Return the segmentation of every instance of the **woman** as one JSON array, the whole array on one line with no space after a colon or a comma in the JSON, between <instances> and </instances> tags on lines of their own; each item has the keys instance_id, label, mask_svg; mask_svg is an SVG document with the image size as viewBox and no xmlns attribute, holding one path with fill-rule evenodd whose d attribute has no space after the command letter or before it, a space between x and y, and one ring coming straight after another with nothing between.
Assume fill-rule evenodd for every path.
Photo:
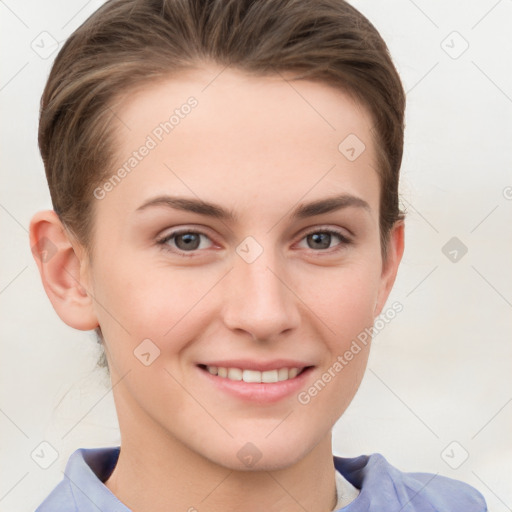
<instances>
[{"instance_id":1,"label":"woman","mask_svg":"<svg viewBox=\"0 0 512 512\"><path fill-rule=\"evenodd\" d=\"M404 223L398 204L398 180L403 147L404 92L384 42L369 21L348 4L337 0L209 1L112 1L107 2L70 37L55 60L42 100L39 139L54 209L35 214L30 224L30 238L46 292L63 322L77 329L96 331L105 351L121 433L121 447L77 450L70 458L64 479L37 510L220 510L241 509L275 511L450 510L485 511L483 496L466 484L436 475L402 473L378 454L353 458L332 457L331 429L355 395L366 366L373 322L384 310L403 252Z\"/></svg>"}]
</instances>

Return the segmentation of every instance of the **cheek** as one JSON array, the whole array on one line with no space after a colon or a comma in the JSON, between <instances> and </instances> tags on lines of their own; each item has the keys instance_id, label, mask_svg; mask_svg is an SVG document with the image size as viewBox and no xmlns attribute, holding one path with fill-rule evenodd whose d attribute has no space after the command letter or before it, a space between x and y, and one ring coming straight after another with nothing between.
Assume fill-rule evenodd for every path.
<instances>
[{"instance_id":1,"label":"cheek","mask_svg":"<svg viewBox=\"0 0 512 512\"><path fill-rule=\"evenodd\" d=\"M211 301L204 300L219 279L219 275L210 268L167 268L162 264L137 264L131 261L126 261L122 264L110 265L98 270L96 281L100 284L95 289L98 317L105 339L118 346L124 353L129 345L132 350L145 339L151 339L163 350L177 352L195 335L200 327L199 320L202 316L207 317L207 309L211 307ZM171 340L172 346L168 347Z\"/></svg>"},{"instance_id":2,"label":"cheek","mask_svg":"<svg viewBox=\"0 0 512 512\"><path fill-rule=\"evenodd\" d=\"M304 296L310 298L304 301L324 322L328 328L332 345L339 350L343 349L344 345L366 328L372 325L374 318L374 311L380 283L379 277L380 271L374 263L361 261L361 263L327 271L320 270L315 274L309 275L303 286Z\"/></svg>"},{"instance_id":3,"label":"cheek","mask_svg":"<svg viewBox=\"0 0 512 512\"><path fill-rule=\"evenodd\" d=\"M333 273L330 279L316 280L317 288L314 294L310 295L311 300L310 307L322 322L323 341L327 350L315 379L307 388L303 389L297 398L301 408L305 409L311 417L322 418L321 422L331 425L335 423L347 408L357 391L365 372L371 343L370 329L373 325L375 301L378 287L378 278L361 265L360 270L356 267Z\"/></svg>"},{"instance_id":4,"label":"cheek","mask_svg":"<svg viewBox=\"0 0 512 512\"><path fill-rule=\"evenodd\" d=\"M325 413L325 406L329 409L333 422L346 409L356 392L364 375L371 343L370 330L374 321L374 310L379 286L380 267L370 260L328 272L319 272L317 276L310 276L307 281L315 284L308 306L322 320L325 345L327 349L321 370L313 387L305 390L301 404L309 404L312 410Z\"/></svg>"}]
</instances>

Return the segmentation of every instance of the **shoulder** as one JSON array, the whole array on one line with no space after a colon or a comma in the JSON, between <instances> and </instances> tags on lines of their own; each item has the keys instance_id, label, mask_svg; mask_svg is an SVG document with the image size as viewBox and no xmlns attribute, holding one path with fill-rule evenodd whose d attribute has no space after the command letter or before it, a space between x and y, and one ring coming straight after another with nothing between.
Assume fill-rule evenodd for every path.
<instances>
[{"instance_id":1,"label":"shoulder","mask_svg":"<svg viewBox=\"0 0 512 512\"><path fill-rule=\"evenodd\" d=\"M354 512L358 510L394 510L397 505L404 512L421 512L432 511L455 512L486 512L487 508L484 498L476 489L466 483L436 474L415 472L403 472L390 464L381 454L376 453L371 455L364 455L353 458L334 457L335 467L356 487L360 489L360 493L354 502ZM359 500L361 508L357 508L356 504Z\"/></svg>"},{"instance_id":2,"label":"shoulder","mask_svg":"<svg viewBox=\"0 0 512 512\"><path fill-rule=\"evenodd\" d=\"M108 477L115 466L119 453L119 447L109 447L105 448L81 448L74 451L69 458L64 473L64 477L39 506L35 512L91 512L115 510L119 512L129 511L110 491L103 483Z\"/></svg>"},{"instance_id":3,"label":"shoulder","mask_svg":"<svg viewBox=\"0 0 512 512\"><path fill-rule=\"evenodd\" d=\"M38 507L35 512L75 512L78 510L76 505L71 487L69 481L65 478L57 485Z\"/></svg>"}]
</instances>

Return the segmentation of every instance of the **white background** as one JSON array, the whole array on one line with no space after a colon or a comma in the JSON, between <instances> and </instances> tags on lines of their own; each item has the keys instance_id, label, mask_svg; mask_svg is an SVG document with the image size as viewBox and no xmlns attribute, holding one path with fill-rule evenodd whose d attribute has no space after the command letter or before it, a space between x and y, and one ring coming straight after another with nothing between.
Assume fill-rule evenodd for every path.
<instances>
[{"instance_id":1,"label":"white background","mask_svg":"<svg viewBox=\"0 0 512 512\"><path fill-rule=\"evenodd\" d=\"M406 144L402 172L403 207L407 210L406 253L389 304L398 299L405 309L376 337L365 380L351 406L335 427L333 453L349 457L378 451L401 470L437 473L468 482L484 493L491 511L512 510L512 346L511 342L512 274L511 268L512 146L512 1L357 0L353 2L375 25L387 42L408 93ZM45 294L28 244L28 222L35 211L52 208L37 144L37 129L39 100L55 54L43 59L30 46L45 31L61 43L102 1L0 1L0 32L3 52L0 82L1 122L1 165L0 216L2 239L0 268L1 354L0 434L1 438L0 511L32 511L59 482L69 455L77 448L120 444L110 383L95 366L98 353L93 333L72 330L58 318ZM44 440L58 451L58 458L47 470L37 466L30 454ZM441 249L454 236L469 250L453 263ZM456 470L451 467L460 464L466 452L470 455Z\"/></svg>"}]
</instances>

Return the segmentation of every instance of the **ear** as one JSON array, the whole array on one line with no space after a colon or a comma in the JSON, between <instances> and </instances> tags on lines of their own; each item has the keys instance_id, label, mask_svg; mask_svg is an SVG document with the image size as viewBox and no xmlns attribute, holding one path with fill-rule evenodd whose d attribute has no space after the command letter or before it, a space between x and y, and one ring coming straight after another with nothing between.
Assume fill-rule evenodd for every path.
<instances>
[{"instance_id":1,"label":"ear","mask_svg":"<svg viewBox=\"0 0 512 512\"><path fill-rule=\"evenodd\" d=\"M85 252L75 240L73 243L55 211L51 210L37 212L31 219L29 231L31 249L40 273L44 288L57 314L67 325L80 330L92 330L99 325L95 314L92 296L87 289L87 262L84 257Z\"/></svg>"},{"instance_id":2,"label":"ear","mask_svg":"<svg viewBox=\"0 0 512 512\"><path fill-rule=\"evenodd\" d=\"M393 286L404 251L404 225L403 221L398 221L394 226L390 232L388 242L386 254L386 259L383 263L379 289L376 303L374 317L380 315Z\"/></svg>"}]
</instances>

